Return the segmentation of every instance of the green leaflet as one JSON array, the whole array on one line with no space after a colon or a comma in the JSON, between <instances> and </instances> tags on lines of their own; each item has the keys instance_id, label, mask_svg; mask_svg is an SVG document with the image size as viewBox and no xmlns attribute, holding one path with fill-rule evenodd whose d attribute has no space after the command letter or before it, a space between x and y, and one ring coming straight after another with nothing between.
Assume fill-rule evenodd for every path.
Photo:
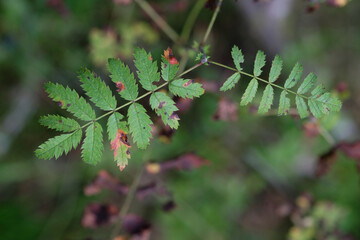
<instances>
[{"instance_id":1,"label":"green leaflet","mask_svg":"<svg viewBox=\"0 0 360 240\"><path fill-rule=\"evenodd\" d=\"M152 57L150 53L149 54L143 49L137 48L134 55L135 59L134 61L135 65L138 70L137 73L139 80L143 88L149 91L153 90L157 87L152 83L154 82L158 82L160 79L160 74L158 71L157 63L156 61L152 61Z\"/></svg>"},{"instance_id":2,"label":"green leaflet","mask_svg":"<svg viewBox=\"0 0 360 240\"><path fill-rule=\"evenodd\" d=\"M204 94L204 89L203 89L201 84L199 83L194 83L193 80L187 79L176 79L178 80L171 81L169 84L169 91L175 95L184 98L188 98L193 99L194 97L198 97Z\"/></svg>"},{"instance_id":3,"label":"green leaflet","mask_svg":"<svg viewBox=\"0 0 360 240\"><path fill-rule=\"evenodd\" d=\"M129 143L128 145L127 139L127 135L123 135L121 134L126 134L128 133L127 122L125 121L121 121L124 117L120 113L114 112L108 119L107 126L109 139L110 139L111 150L114 150L114 159L117 163L120 168L120 170L124 169L128 163L128 159L130 159L130 153L129 148L131 147Z\"/></svg>"},{"instance_id":4,"label":"green leaflet","mask_svg":"<svg viewBox=\"0 0 360 240\"><path fill-rule=\"evenodd\" d=\"M73 114L73 115L81 120L88 121L95 119L95 113L91 106L86 102L84 98L80 97L79 96L76 91L70 89L70 88L66 87L66 90L61 84L54 84L50 82L45 85L45 90L54 101L59 102L60 107L67 110Z\"/></svg>"},{"instance_id":5,"label":"green leaflet","mask_svg":"<svg viewBox=\"0 0 360 240\"><path fill-rule=\"evenodd\" d=\"M280 96L279 104L278 115L288 115L290 108L290 100L287 96L287 91L285 90L283 90Z\"/></svg>"},{"instance_id":6,"label":"green leaflet","mask_svg":"<svg viewBox=\"0 0 360 240\"><path fill-rule=\"evenodd\" d=\"M94 165L100 162L103 149L103 143L102 128L100 124L96 122L94 123L93 123L86 129L85 138L82 145L82 159L87 163Z\"/></svg>"},{"instance_id":7,"label":"green leaflet","mask_svg":"<svg viewBox=\"0 0 360 240\"><path fill-rule=\"evenodd\" d=\"M241 66L239 65L244 62L244 57L241 50L239 50L239 49L235 44L232 49L232 50L231 54L235 65L237 70L240 71L242 70Z\"/></svg>"},{"instance_id":8,"label":"green leaflet","mask_svg":"<svg viewBox=\"0 0 360 240\"><path fill-rule=\"evenodd\" d=\"M152 122L150 118L146 112L145 108L141 105L137 103L134 103L129 107L128 112L128 121L130 133L132 134L134 142L137 143L137 146L142 149L145 149L149 143L150 139L152 136L151 132L152 130L151 126Z\"/></svg>"},{"instance_id":9,"label":"green leaflet","mask_svg":"<svg viewBox=\"0 0 360 240\"><path fill-rule=\"evenodd\" d=\"M117 163L117 164L120 168L120 170L123 170L128 164L128 159L132 158L130 156L129 148L126 145L122 144L121 143L114 153L114 159Z\"/></svg>"},{"instance_id":10,"label":"green leaflet","mask_svg":"<svg viewBox=\"0 0 360 240\"><path fill-rule=\"evenodd\" d=\"M245 91L245 92L242 97L240 105L244 106L248 104L252 101L256 94L258 87L258 81L254 78L253 78L248 85Z\"/></svg>"},{"instance_id":11,"label":"green leaflet","mask_svg":"<svg viewBox=\"0 0 360 240\"><path fill-rule=\"evenodd\" d=\"M126 100L127 100L131 101L136 99L138 95L138 87L135 80L134 76L131 72L130 74L130 70L127 65L125 67L124 63L119 60L112 59L108 59L108 68L111 75L110 76L112 81L116 84L117 88L117 90L121 96L122 97Z\"/></svg>"},{"instance_id":12,"label":"green leaflet","mask_svg":"<svg viewBox=\"0 0 360 240\"><path fill-rule=\"evenodd\" d=\"M257 53L255 60L254 67L254 76L256 77L260 76L262 72L262 68L264 67L266 62L265 59L266 56L265 56L264 52L259 50Z\"/></svg>"},{"instance_id":13,"label":"green leaflet","mask_svg":"<svg viewBox=\"0 0 360 240\"><path fill-rule=\"evenodd\" d=\"M161 71L162 78L166 81L170 81L174 79L177 73L179 68L179 64L170 64L168 60L163 57L162 56Z\"/></svg>"},{"instance_id":14,"label":"green leaflet","mask_svg":"<svg viewBox=\"0 0 360 240\"><path fill-rule=\"evenodd\" d=\"M313 87L316 82L317 78L315 74L311 73L305 78L305 79L298 89L297 92L299 94L305 94L307 92Z\"/></svg>"},{"instance_id":15,"label":"green leaflet","mask_svg":"<svg viewBox=\"0 0 360 240\"><path fill-rule=\"evenodd\" d=\"M80 72L79 78L82 83L82 87L90 98L91 101L98 107L103 110L107 111L115 109L116 107L117 102L110 89L99 77L95 77L95 74L86 69L85 69Z\"/></svg>"},{"instance_id":16,"label":"green leaflet","mask_svg":"<svg viewBox=\"0 0 360 240\"><path fill-rule=\"evenodd\" d=\"M269 82L275 82L278 78L280 75L282 68L283 61L282 60L278 55L276 55L272 63L272 64L269 75Z\"/></svg>"},{"instance_id":17,"label":"green leaflet","mask_svg":"<svg viewBox=\"0 0 360 240\"><path fill-rule=\"evenodd\" d=\"M264 114L268 112L271 107L271 106L273 102L274 92L273 87L269 84L268 84L265 89L259 106L258 113L260 114Z\"/></svg>"},{"instance_id":18,"label":"green leaflet","mask_svg":"<svg viewBox=\"0 0 360 240\"><path fill-rule=\"evenodd\" d=\"M321 118L323 115L322 108L323 110L323 104L317 101L315 101L311 99L309 99L308 102L309 108L311 112L314 116L316 118Z\"/></svg>"},{"instance_id":19,"label":"green leaflet","mask_svg":"<svg viewBox=\"0 0 360 240\"><path fill-rule=\"evenodd\" d=\"M308 112L306 103L304 99L297 95L295 98L297 109L299 113L300 118L304 118L308 117L309 113Z\"/></svg>"},{"instance_id":20,"label":"green leaflet","mask_svg":"<svg viewBox=\"0 0 360 240\"><path fill-rule=\"evenodd\" d=\"M37 150L35 152L36 156L40 159L50 159L54 157L57 159L58 158L64 153L67 154L72 148L76 148L80 142L81 141L82 133L81 129L79 129L71 133L65 134L64 134L48 139L45 143L41 144Z\"/></svg>"},{"instance_id":21,"label":"green leaflet","mask_svg":"<svg viewBox=\"0 0 360 240\"><path fill-rule=\"evenodd\" d=\"M220 89L220 91L226 91L232 89L237 84L240 79L240 75L241 76L239 72L237 72L235 73L228 78L224 83Z\"/></svg>"},{"instance_id":22,"label":"green leaflet","mask_svg":"<svg viewBox=\"0 0 360 240\"><path fill-rule=\"evenodd\" d=\"M293 68L289 76L284 85L285 88L287 89L291 88L297 84L297 83L300 79L302 75L303 69L302 65L298 63L296 63L296 64Z\"/></svg>"},{"instance_id":23,"label":"green leaflet","mask_svg":"<svg viewBox=\"0 0 360 240\"><path fill-rule=\"evenodd\" d=\"M311 93L313 98L315 98L321 96L325 91L325 89L323 85L321 84L318 85L313 89Z\"/></svg>"},{"instance_id":24,"label":"green leaflet","mask_svg":"<svg viewBox=\"0 0 360 240\"><path fill-rule=\"evenodd\" d=\"M121 121L124 117L123 115L117 112L115 112L109 116L107 123L107 129L109 140L112 141L114 140L119 129L123 130L124 132L128 132L127 125L126 121Z\"/></svg>"},{"instance_id":25,"label":"green leaflet","mask_svg":"<svg viewBox=\"0 0 360 240\"><path fill-rule=\"evenodd\" d=\"M63 132L71 132L79 128L80 128L80 126L74 119L66 118L61 116L55 115L48 115L46 116L41 116L39 121L41 125L48 127L48 128Z\"/></svg>"},{"instance_id":26,"label":"green leaflet","mask_svg":"<svg viewBox=\"0 0 360 240\"><path fill-rule=\"evenodd\" d=\"M175 106L175 102L166 94L162 92L156 92L151 95L150 100L150 104L153 110L159 115L160 115L165 125L169 125L172 129L177 129L179 125L178 121L179 119L178 115L173 113L179 109Z\"/></svg>"},{"instance_id":27,"label":"green leaflet","mask_svg":"<svg viewBox=\"0 0 360 240\"><path fill-rule=\"evenodd\" d=\"M336 112L340 111L342 105L341 101L337 98L331 95L331 93L327 92L316 98L315 97L315 101L321 102L323 104L323 108L322 110L325 115L331 111L334 112Z\"/></svg>"}]
</instances>

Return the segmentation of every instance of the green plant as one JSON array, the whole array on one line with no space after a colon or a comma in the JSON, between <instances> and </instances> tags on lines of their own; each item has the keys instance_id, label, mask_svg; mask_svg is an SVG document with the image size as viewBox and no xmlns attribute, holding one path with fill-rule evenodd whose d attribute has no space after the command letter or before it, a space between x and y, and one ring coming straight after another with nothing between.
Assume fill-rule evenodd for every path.
<instances>
[{"instance_id":1,"label":"green plant","mask_svg":"<svg viewBox=\"0 0 360 240\"><path fill-rule=\"evenodd\" d=\"M67 110L80 120L88 122L81 126L76 120L55 115L49 115L41 118L40 123L49 128L64 132L64 134L52 138L40 145L35 152L38 158L44 159L57 158L63 154L67 154L72 148L76 148L81 142L83 129L85 129L85 136L82 146L82 157L85 162L96 165L100 160L103 149L103 128L97 121L107 116L107 131L112 150L114 150L114 159L121 170L128 164L130 144L127 139L129 132L137 146L142 149L146 148L152 136L151 129L152 122L145 109L138 101L148 96L151 108L161 117L164 124L176 130L179 125L179 118L176 112L177 108L169 93L158 91L166 86L171 94L184 98L200 97L204 92L201 83L195 83L190 79L183 79L182 76L203 65L216 65L236 72L225 81L220 90L226 91L235 87L242 75L252 78L241 100L241 105L247 105L253 100L258 88L259 81L267 84L261 99L258 112L264 114L268 112L274 100L274 88L281 89L278 114L287 115L290 108L290 99L287 95L288 93L294 95L297 108L301 118L309 116L307 104L311 112L317 119L331 112L339 111L341 107L341 102L329 92L325 92L322 85L316 86L312 91L310 96L304 95L314 87L317 77L311 72L295 91L291 90L299 81L303 72L301 64L296 64L286 81L283 87L273 83L279 78L282 68L282 60L278 55L273 60L268 80L260 78L265 62L265 54L260 50L256 56L253 74L244 72L241 65L244 61L244 56L238 47L234 46L231 53L236 69L208 59L203 48L199 47L199 54L197 58L202 61L185 71L181 71L179 62L173 55L172 51L169 47L164 53L161 64L161 71L159 72L157 62L153 61L151 53L139 48L135 50L134 59L140 86L148 92L140 96L138 94L138 84L133 74L125 64L119 60L109 58L108 65L111 80L115 83L120 96L128 102L119 106L109 87L98 77L87 69L82 70L78 75L86 94L94 105L107 113L97 117L91 105L75 91L61 85L52 83L46 83L45 88L50 97L58 103L60 107ZM155 12L150 11L147 3L141 0L136 1L154 17L173 40L177 42L178 36L170 31L165 22L159 20ZM204 46L220 8L222 1L219 2L200 46ZM127 119L118 111L128 106ZM163 83L159 84L162 77Z\"/></svg>"}]
</instances>

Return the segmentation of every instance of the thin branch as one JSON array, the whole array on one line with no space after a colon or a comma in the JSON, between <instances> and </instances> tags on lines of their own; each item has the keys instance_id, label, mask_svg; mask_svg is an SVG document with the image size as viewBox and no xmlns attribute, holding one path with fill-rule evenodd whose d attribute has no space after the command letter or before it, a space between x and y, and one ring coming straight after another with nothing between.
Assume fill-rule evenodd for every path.
<instances>
[{"instance_id":1,"label":"thin branch","mask_svg":"<svg viewBox=\"0 0 360 240\"><path fill-rule=\"evenodd\" d=\"M119 232L120 231L123 220L128 212L129 209L135 195L137 187L139 186L142 175L144 170L144 166L143 165L137 174L136 177L131 186L119 214L118 220L114 227L113 231L111 235L111 239L114 239Z\"/></svg>"},{"instance_id":2,"label":"thin branch","mask_svg":"<svg viewBox=\"0 0 360 240\"><path fill-rule=\"evenodd\" d=\"M179 40L179 36L167 23L151 6L152 5L148 4L145 0L135 0L135 1L149 16L162 30L173 42L178 42Z\"/></svg>"},{"instance_id":3,"label":"thin branch","mask_svg":"<svg viewBox=\"0 0 360 240\"><path fill-rule=\"evenodd\" d=\"M202 45L204 45L206 42L212 29L218 14L220 10L220 8L222 4L223 0L220 0L217 2L217 6L214 12L211 20L208 27L206 32L202 41Z\"/></svg>"},{"instance_id":4,"label":"thin branch","mask_svg":"<svg viewBox=\"0 0 360 240\"><path fill-rule=\"evenodd\" d=\"M190 36L191 30L192 30L196 20L204 5L206 1L207 0L198 0L192 9L188 17L185 22L181 35L181 37L182 41L186 43L188 40Z\"/></svg>"}]
</instances>

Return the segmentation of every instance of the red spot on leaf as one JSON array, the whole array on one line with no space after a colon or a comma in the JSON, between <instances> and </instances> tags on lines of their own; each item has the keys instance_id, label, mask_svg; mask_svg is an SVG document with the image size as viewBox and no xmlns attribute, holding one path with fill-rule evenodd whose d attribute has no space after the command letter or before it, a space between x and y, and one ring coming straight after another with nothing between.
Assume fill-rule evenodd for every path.
<instances>
[{"instance_id":1,"label":"red spot on leaf","mask_svg":"<svg viewBox=\"0 0 360 240\"><path fill-rule=\"evenodd\" d=\"M179 64L178 60L174 57L173 53L170 47L168 47L167 50L164 50L164 56L166 60L168 60L171 65Z\"/></svg>"},{"instance_id":2,"label":"red spot on leaf","mask_svg":"<svg viewBox=\"0 0 360 240\"><path fill-rule=\"evenodd\" d=\"M176 120L180 120L179 116L175 113L172 113L170 117L171 119Z\"/></svg>"},{"instance_id":3,"label":"red spot on leaf","mask_svg":"<svg viewBox=\"0 0 360 240\"><path fill-rule=\"evenodd\" d=\"M158 108L161 109L165 104L165 102L160 102Z\"/></svg>"},{"instance_id":4,"label":"red spot on leaf","mask_svg":"<svg viewBox=\"0 0 360 240\"><path fill-rule=\"evenodd\" d=\"M119 149L121 145L125 145L127 148L126 154L128 155L128 158L130 158L130 153L128 150L128 148L131 148L131 146L128 142L127 135L123 130L119 129L114 140L110 143L111 145L111 150L114 150L114 158L116 158ZM127 165L124 165L118 164L121 172L126 166Z\"/></svg>"},{"instance_id":5,"label":"red spot on leaf","mask_svg":"<svg viewBox=\"0 0 360 240\"><path fill-rule=\"evenodd\" d=\"M61 99L58 103L59 107L63 107L64 105L63 101Z\"/></svg>"},{"instance_id":6,"label":"red spot on leaf","mask_svg":"<svg viewBox=\"0 0 360 240\"><path fill-rule=\"evenodd\" d=\"M124 90L125 89L125 85L121 82L116 82L117 92L120 92Z\"/></svg>"},{"instance_id":7,"label":"red spot on leaf","mask_svg":"<svg viewBox=\"0 0 360 240\"><path fill-rule=\"evenodd\" d=\"M193 83L194 81L195 80L191 79L182 85L185 87L187 87Z\"/></svg>"},{"instance_id":8,"label":"red spot on leaf","mask_svg":"<svg viewBox=\"0 0 360 240\"><path fill-rule=\"evenodd\" d=\"M149 55L149 60L152 61L153 61L152 55Z\"/></svg>"}]
</instances>

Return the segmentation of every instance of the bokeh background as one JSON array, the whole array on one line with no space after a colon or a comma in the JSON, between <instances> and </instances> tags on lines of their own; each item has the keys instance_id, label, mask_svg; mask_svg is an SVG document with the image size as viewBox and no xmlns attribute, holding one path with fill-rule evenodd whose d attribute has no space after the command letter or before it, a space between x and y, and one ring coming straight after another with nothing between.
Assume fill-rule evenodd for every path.
<instances>
[{"instance_id":1,"label":"bokeh background","mask_svg":"<svg viewBox=\"0 0 360 240\"><path fill-rule=\"evenodd\" d=\"M150 239L305 239L360 239L360 197L359 176L356 161L340 153L325 174L316 177L317 159L333 146L332 140L352 142L359 139L360 107L360 1L339 1L347 4L342 7L334 7L322 1L278 0L259 1L245 0L237 1L225 0L209 39L211 59L232 66L231 49L234 43L241 48L245 56L244 70L252 71L253 60L258 49L264 50L268 56L267 63L278 53L284 60L283 82L296 61L303 63L305 73L313 71L328 89L334 89L345 102L340 114L334 114L319 122L312 119L301 121L296 117L259 116L253 113L259 98L251 107L239 107L239 102L246 85L242 80L237 88L225 95L217 89L231 73L215 66L204 66L187 75L207 85L207 93L199 99L189 102L180 114L180 127L174 134L165 131L153 139L146 152L132 148L132 157L126 170L120 172L113 161L109 143L105 140L105 150L101 164L92 167L81 161L79 148L56 160L37 160L33 153L37 146L56 133L39 125L38 118L46 114L68 115L49 99L44 91L43 84L50 81L67 85L83 94L77 76L78 70L83 67L91 68L110 85L106 64L108 57L118 57L133 69L132 54L135 47L140 46L151 52L157 60L168 46L173 47L175 56L181 56L195 41L200 42L212 15L211 9L202 7L185 48L173 43L135 2L122 0L0 0L0 239L109 239L115 224L101 224L92 228L83 227L82 220L86 206L94 203L115 205L121 210L126 196L106 189L93 196L84 195L84 188L94 180L100 170L105 170L123 184L131 185L145 161L159 162L170 161L189 152L209 161L206 165L186 171L173 170L153 175L145 171L140 184L154 183L170 194L159 194L155 191L142 199L134 198L128 212L143 218L152 226L145 231L151 234ZM196 1L186 0L149 1L151 5L179 34ZM132 239L147 239L142 230L135 235L121 227L119 235ZM170 211L163 211L161 206L170 200L177 206ZM190 50L187 68L195 64L195 53Z\"/></svg>"}]
</instances>

